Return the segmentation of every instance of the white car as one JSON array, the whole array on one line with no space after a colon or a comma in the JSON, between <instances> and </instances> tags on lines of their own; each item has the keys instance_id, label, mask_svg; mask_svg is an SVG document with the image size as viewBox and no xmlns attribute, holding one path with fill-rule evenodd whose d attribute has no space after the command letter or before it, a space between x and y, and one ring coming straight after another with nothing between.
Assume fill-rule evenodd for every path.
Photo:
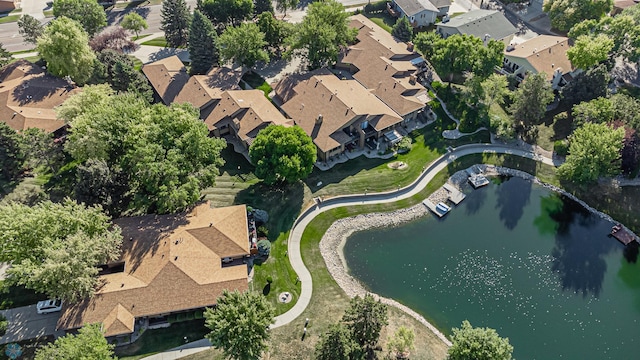
<instances>
[{"instance_id":1,"label":"white car","mask_svg":"<svg viewBox=\"0 0 640 360\"><path fill-rule=\"evenodd\" d=\"M61 311L62 305L62 300L57 300L49 299L51 300L47 300L39 301L36 306L38 315L39 314L47 314L49 313Z\"/></svg>"}]
</instances>

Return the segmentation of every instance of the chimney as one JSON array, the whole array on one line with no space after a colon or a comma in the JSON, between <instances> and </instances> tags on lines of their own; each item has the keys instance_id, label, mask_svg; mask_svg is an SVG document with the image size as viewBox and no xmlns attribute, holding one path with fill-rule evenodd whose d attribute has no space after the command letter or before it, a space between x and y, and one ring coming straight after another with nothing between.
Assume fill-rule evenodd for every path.
<instances>
[{"instance_id":1,"label":"chimney","mask_svg":"<svg viewBox=\"0 0 640 360\"><path fill-rule=\"evenodd\" d=\"M323 115L321 114L319 114L317 118L315 123L317 124L315 125L321 125L323 121Z\"/></svg>"},{"instance_id":2,"label":"chimney","mask_svg":"<svg viewBox=\"0 0 640 360\"><path fill-rule=\"evenodd\" d=\"M406 43L407 47L407 50L413 52L414 50L414 44L412 42L408 42Z\"/></svg>"},{"instance_id":3,"label":"chimney","mask_svg":"<svg viewBox=\"0 0 640 360\"><path fill-rule=\"evenodd\" d=\"M415 84L416 82L416 77L413 75L411 75L409 79L409 83L411 84Z\"/></svg>"}]
</instances>

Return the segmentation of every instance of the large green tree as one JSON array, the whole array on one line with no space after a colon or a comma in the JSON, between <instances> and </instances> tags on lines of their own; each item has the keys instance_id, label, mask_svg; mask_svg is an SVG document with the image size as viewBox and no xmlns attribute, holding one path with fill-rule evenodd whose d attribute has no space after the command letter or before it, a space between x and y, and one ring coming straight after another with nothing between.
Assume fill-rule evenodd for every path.
<instances>
[{"instance_id":1,"label":"large green tree","mask_svg":"<svg viewBox=\"0 0 640 360\"><path fill-rule=\"evenodd\" d=\"M255 0L253 1L254 5L254 16L257 16L256 17L265 12L269 12L273 14L274 12L274 8L272 3L271 0Z\"/></svg>"},{"instance_id":2,"label":"large green tree","mask_svg":"<svg viewBox=\"0 0 640 360\"><path fill-rule=\"evenodd\" d=\"M413 330L404 326L400 326L393 335L389 338L387 346L388 346L390 352L395 354L396 359L409 359L409 352L414 349L415 334Z\"/></svg>"},{"instance_id":3,"label":"large green tree","mask_svg":"<svg viewBox=\"0 0 640 360\"><path fill-rule=\"evenodd\" d=\"M279 182L293 183L308 176L311 172L315 163L317 150L311 138L298 126L287 127L279 125L271 125L259 132L249 149L249 154L252 162L256 167L255 171L257 176L262 179L268 184Z\"/></svg>"},{"instance_id":4,"label":"large green tree","mask_svg":"<svg viewBox=\"0 0 640 360\"><path fill-rule=\"evenodd\" d=\"M296 30L290 40L291 54L296 53L307 57L309 63L312 68L315 68L336 63L340 48L354 41L357 34L357 29L348 27L348 15L345 11L343 5L334 0L328 0L320 2L314 2L309 5L307 12L301 23L297 25Z\"/></svg>"},{"instance_id":5,"label":"large green tree","mask_svg":"<svg viewBox=\"0 0 640 360\"><path fill-rule=\"evenodd\" d=\"M316 344L315 353L315 360L354 360L361 357L361 349L358 343L353 339L350 331L342 324L332 324L326 332L320 336L320 341Z\"/></svg>"},{"instance_id":6,"label":"large green tree","mask_svg":"<svg viewBox=\"0 0 640 360\"><path fill-rule=\"evenodd\" d=\"M184 46L188 43L189 35L188 33L191 19L191 15L187 6L185 0L166 0L162 2L161 19L161 30L164 31L167 44L171 47L175 47Z\"/></svg>"},{"instance_id":7,"label":"large green tree","mask_svg":"<svg viewBox=\"0 0 640 360\"><path fill-rule=\"evenodd\" d=\"M153 91L147 78L141 72L136 70L134 62L130 56L111 49L105 49L97 54L97 59L94 65L94 70L92 76L88 82L92 84L102 84L106 83L112 86L112 88L118 92L131 92L137 94L151 102L153 99Z\"/></svg>"},{"instance_id":8,"label":"large green tree","mask_svg":"<svg viewBox=\"0 0 640 360\"><path fill-rule=\"evenodd\" d=\"M614 46L614 41L604 34L594 36L581 35L575 42L574 45L567 50L567 57L575 67L582 69L587 69L600 63L608 58L610 52Z\"/></svg>"},{"instance_id":9,"label":"large green tree","mask_svg":"<svg viewBox=\"0 0 640 360\"><path fill-rule=\"evenodd\" d=\"M120 24L123 28L134 32L137 38L139 32L143 30L148 28L148 25L146 21L142 16L135 12L130 12L124 16Z\"/></svg>"},{"instance_id":10,"label":"large green tree","mask_svg":"<svg viewBox=\"0 0 640 360\"><path fill-rule=\"evenodd\" d=\"M450 36L445 39L440 37L436 34L426 33L419 33L415 39L415 43L418 50L428 58L438 74L443 77L447 77L449 82L453 81L453 76L465 72L471 72L481 80L486 78L491 75L496 67L502 64L504 45L503 43L495 40L487 39L486 47L482 39L472 35L463 34Z\"/></svg>"},{"instance_id":11,"label":"large green tree","mask_svg":"<svg viewBox=\"0 0 640 360\"><path fill-rule=\"evenodd\" d=\"M600 97L589 101L582 102L573 106L572 111L574 127L578 127L587 122L600 123L607 123L614 120L615 112L613 104L609 98Z\"/></svg>"},{"instance_id":12,"label":"large green tree","mask_svg":"<svg viewBox=\"0 0 640 360\"><path fill-rule=\"evenodd\" d=\"M613 17L604 17L598 21L594 20L589 20L583 21L573 26L567 35L575 41L582 36L587 36L593 39L606 37L613 41L613 45L609 51L609 57L614 58L621 56L628 61L635 62L640 58L640 23L634 17L627 15L620 15Z\"/></svg>"},{"instance_id":13,"label":"large green tree","mask_svg":"<svg viewBox=\"0 0 640 360\"><path fill-rule=\"evenodd\" d=\"M22 146L22 140L21 136L4 122L0 122L0 178L6 181L12 181L16 176L20 174L23 169L25 161L25 155Z\"/></svg>"},{"instance_id":14,"label":"large green tree","mask_svg":"<svg viewBox=\"0 0 640 360\"><path fill-rule=\"evenodd\" d=\"M548 81L545 73L528 75L513 94L513 102L510 108L514 118L527 129L534 125L542 119L546 111L547 105L553 101L554 97L550 82Z\"/></svg>"},{"instance_id":15,"label":"large green tree","mask_svg":"<svg viewBox=\"0 0 640 360\"><path fill-rule=\"evenodd\" d=\"M598 124L589 122L584 124L573 132L569 139L570 140L569 153L565 162L558 168L558 174L562 179L569 180L579 183L590 183L602 176L611 176L619 174L621 170L621 160L620 153L622 148L625 132L623 128L613 129L610 125L602 123Z\"/></svg>"},{"instance_id":16,"label":"large green tree","mask_svg":"<svg viewBox=\"0 0 640 360\"><path fill-rule=\"evenodd\" d=\"M244 23L236 27L227 27L224 31L218 38L217 45L221 60L227 62L236 62L244 66L251 67L258 61L269 62L269 55L263 48L268 44L264 39L264 35L255 23Z\"/></svg>"},{"instance_id":17,"label":"large green tree","mask_svg":"<svg viewBox=\"0 0 640 360\"><path fill-rule=\"evenodd\" d=\"M590 68L586 71L579 74L571 81L561 89L561 95L564 102L570 104L575 104L583 101L587 101L599 97L607 96L610 77L609 72L605 64L600 64L600 65Z\"/></svg>"},{"instance_id":18,"label":"large green tree","mask_svg":"<svg viewBox=\"0 0 640 360\"><path fill-rule=\"evenodd\" d=\"M474 328L466 319L460 328L454 328L453 331L452 341L453 345L448 349L448 359L453 360L509 360L512 358L513 346L510 345L508 338L501 338L495 330L490 328Z\"/></svg>"},{"instance_id":19,"label":"large green tree","mask_svg":"<svg viewBox=\"0 0 640 360\"><path fill-rule=\"evenodd\" d=\"M0 261L12 263L11 268L7 272L10 281L53 297L73 301L92 296L98 283L98 265L114 260L118 257L122 238L118 228L111 229L111 223L100 207L86 207L67 199L63 203L41 202L32 207L21 204L11 203L0 206L0 243L3 250L0 254Z\"/></svg>"},{"instance_id":20,"label":"large green tree","mask_svg":"<svg viewBox=\"0 0 640 360\"><path fill-rule=\"evenodd\" d=\"M198 4L198 9L210 19L214 24L222 30L229 26L237 26L253 16L254 6L252 0L201 0Z\"/></svg>"},{"instance_id":21,"label":"large green tree","mask_svg":"<svg viewBox=\"0 0 640 360\"><path fill-rule=\"evenodd\" d=\"M180 211L193 204L200 198L200 189L213 185L219 167L224 163L219 153L225 146L224 139L210 138L206 125L199 119L199 111L190 104L175 104L169 107L160 104L152 105L130 92L111 96L103 103L92 104L80 111L71 121L71 129L65 148L78 164L83 164L90 159L104 160L114 172L122 172L127 186L126 198L119 201L122 211L167 213ZM99 99L104 94L91 94ZM80 101L74 104L73 109L77 109L77 103L86 103ZM62 107L63 115L66 102Z\"/></svg>"},{"instance_id":22,"label":"large green tree","mask_svg":"<svg viewBox=\"0 0 640 360\"><path fill-rule=\"evenodd\" d=\"M543 5L543 9L548 15L551 21L551 25L555 28L562 31L569 31L571 27L585 20L593 19L598 20L611 11L613 7L613 0L546 0Z\"/></svg>"},{"instance_id":23,"label":"large green tree","mask_svg":"<svg viewBox=\"0 0 640 360\"><path fill-rule=\"evenodd\" d=\"M24 37L24 41L32 44L36 44L38 38L42 35L44 31L44 27L39 20L28 14L23 14L18 21L19 34Z\"/></svg>"},{"instance_id":24,"label":"large green tree","mask_svg":"<svg viewBox=\"0 0 640 360\"><path fill-rule=\"evenodd\" d=\"M11 53L7 51L2 43L0 43L0 69L9 63L10 63L13 58Z\"/></svg>"},{"instance_id":25,"label":"large green tree","mask_svg":"<svg viewBox=\"0 0 640 360\"><path fill-rule=\"evenodd\" d=\"M506 98L510 93L508 86L508 81L506 76L498 74L491 74L488 78L481 82L483 96L481 100L485 105L490 106L495 103L502 106L504 103Z\"/></svg>"},{"instance_id":26,"label":"large green tree","mask_svg":"<svg viewBox=\"0 0 640 360\"><path fill-rule=\"evenodd\" d=\"M272 306L263 295L249 291L241 293L237 291L230 292L225 290L222 296L218 298L215 308L208 308L205 312L205 325L212 331L206 336L215 348L221 349L228 358L240 360L256 360L261 358L261 354L267 349L267 342L270 337L269 327L274 321L274 310Z\"/></svg>"},{"instance_id":27,"label":"large green tree","mask_svg":"<svg viewBox=\"0 0 640 360\"><path fill-rule=\"evenodd\" d=\"M208 72L210 68L218 62L218 53L216 48L217 34L210 20L197 9L194 11L189 34L189 43L188 47L191 61L190 74L204 74Z\"/></svg>"},{"instance_id":28,"label":"large green tree","mask_svg":"<svg viewBox=\"0 0 640 360\"><path fill-rule=\"evenodd\" d=\"M263 12L258 17L257 22L256 22L261 32L265 34L265 38L264 39L271 50L279 51L285 40L293 32L292 24L286 22L286 21L277 19L272 12Z\"/></svg>"},{"instance_id":29,"label":"large green tree","mask_svg":"<svg viewBox=\"0 0 640 360\"><path fill-rule=\"evenodd\" d=\"M60 17L64 16L79 22L87 33L92 36L107 25L107 21L106 14L103 7L96 0L55 0L53 3L53 12L55 17Z\"/></svg>"},{"instance_id":30,"label":"large green tree","mask_svg":"<svg viewBox=\"0 0 640 360\"><path fill-rule=\"evenodd\" d=\"M393 25L391 34L396 38L402 42L406 42L411 40L413 36L413 28L410 23L406 16L402 16L401 18L397 20L395 24Z\"/></svg>"},{"instance_id":31,"label":"large green tree","mask_svg":"<svg viewBox=\"0 0 640 360\"><path fill-rule=\"evenodd\" d=\"M379 339L382 328L388 324L388 318L387 305L375 300L372 295L367 294L362 298L358 296L351 299L349 307L343 316L342 321L352 334L352 338L358 343L365 354L371 355Z\"/></svg>"},{"instance_id":32,"label":"large green tree","mask_svg":"<svg viewBox=\"0 0 640 360\"><path fill-rule=\"evenodd\" d=\"M38 128L28 128L21 133L23 138L23 151L26 157L27 162L27 166L33 169L43 167L53 175L64 165L64 155L62 151L62 146L54 140L53 134Z\"/></svg>"},{"instance_id":33,"label":"large green tree","mask_svg":"<svg viewBox=\"0 0 640 360\"><path fill-rule=\"evenodd\" d=\"M69 334L59 338L53 343L43 346L36 351L35 360L49 360L53 359L60 360L82 360L86 359L97 360L116 360L113 350L115 346L108 343L101 330L101 324L96 323L86 325L80 329L77 335Z\"/></svg>"},{"instance_id":34,"label":"large green tree","mask_svg":"<svg viewBox=\"0 0 640 360\"><path fill-rule=\"evenodd\" d=\"M50 22L46 28L44 33L38 40L37 49L41 57L47 61L47 70L54 75L61 77L68 76L75 82L80 85L84 85L92 74L95 55L88 44L88 37L86 32L82 28L78 22L63 16L57 18Z\"/></svg>"},{"instance_id":35,"label":"large green tree","mask_svg":"<svg viewBox=\"0 0 640 360\"><path fill-rule=\"evenodd\" d=\"M277 10L283 13L283 19L286 15L287 10L294 9L297 7L300 2L300 0L276 0L276 10Z\"/></svg>"}]
</instances>

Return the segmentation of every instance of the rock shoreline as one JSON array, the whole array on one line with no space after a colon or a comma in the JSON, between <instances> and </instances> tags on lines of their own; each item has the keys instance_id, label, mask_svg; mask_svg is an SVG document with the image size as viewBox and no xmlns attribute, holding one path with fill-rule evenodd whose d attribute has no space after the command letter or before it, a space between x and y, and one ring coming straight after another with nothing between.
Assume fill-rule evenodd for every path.
<instances>
[{"instance_id":1,"label":"rock shoreline","mask_svg":"<svg viewBox=\"0 0 640 360\"><path fill-rule=\"evenodd\" d=\"M323 236L320 242L320 250L328 270L331 275L337 283L349 297L362 296L371 293L357 280L349 275L343 251L346 240L354 232L383 227L397 226L403 223L411 221L426 215L430 211L421 203L411 207L390 212L363 214L339 220L333 223ZM534 176L523 171L497 166L482 164L471 166L489 176L497 176L502 175L518 177L533 182L567 197L578 203L588 210L601 218L616 223L611 217L591 207L573 195L555 186L542 182ZM447 345L451 346L450 340L422 316L408 307L399 303L395 300L372 294L375 298L388 305L396 307L414 318L429 329ZM467 173L463 170L457 172L448 179L448 183L457 187L463 192L468 193L472 191L472 187L467 182ZM446 201L447 191L441 188L433 193L427 198L433 202Z\"/></svg>"}]
</instances>

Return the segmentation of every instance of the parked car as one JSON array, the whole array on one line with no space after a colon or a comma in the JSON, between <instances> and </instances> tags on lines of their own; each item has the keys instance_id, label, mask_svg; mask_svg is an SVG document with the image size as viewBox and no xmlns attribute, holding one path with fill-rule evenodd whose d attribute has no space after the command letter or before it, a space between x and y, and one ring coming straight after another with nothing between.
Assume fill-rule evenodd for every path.
<instances>
[{"instance_id":1,"label":"parked car","mask_svg":"<svg viewBox=\"0 0 640 360\"><path fill-rule=\"evenodd\" d=\"M61 311L62 305L62 300L56 299L50 299L48 300L39 301L36 306L38 315L39 314L47 314L49 313Z\"/></svg>"}]
</instances>

